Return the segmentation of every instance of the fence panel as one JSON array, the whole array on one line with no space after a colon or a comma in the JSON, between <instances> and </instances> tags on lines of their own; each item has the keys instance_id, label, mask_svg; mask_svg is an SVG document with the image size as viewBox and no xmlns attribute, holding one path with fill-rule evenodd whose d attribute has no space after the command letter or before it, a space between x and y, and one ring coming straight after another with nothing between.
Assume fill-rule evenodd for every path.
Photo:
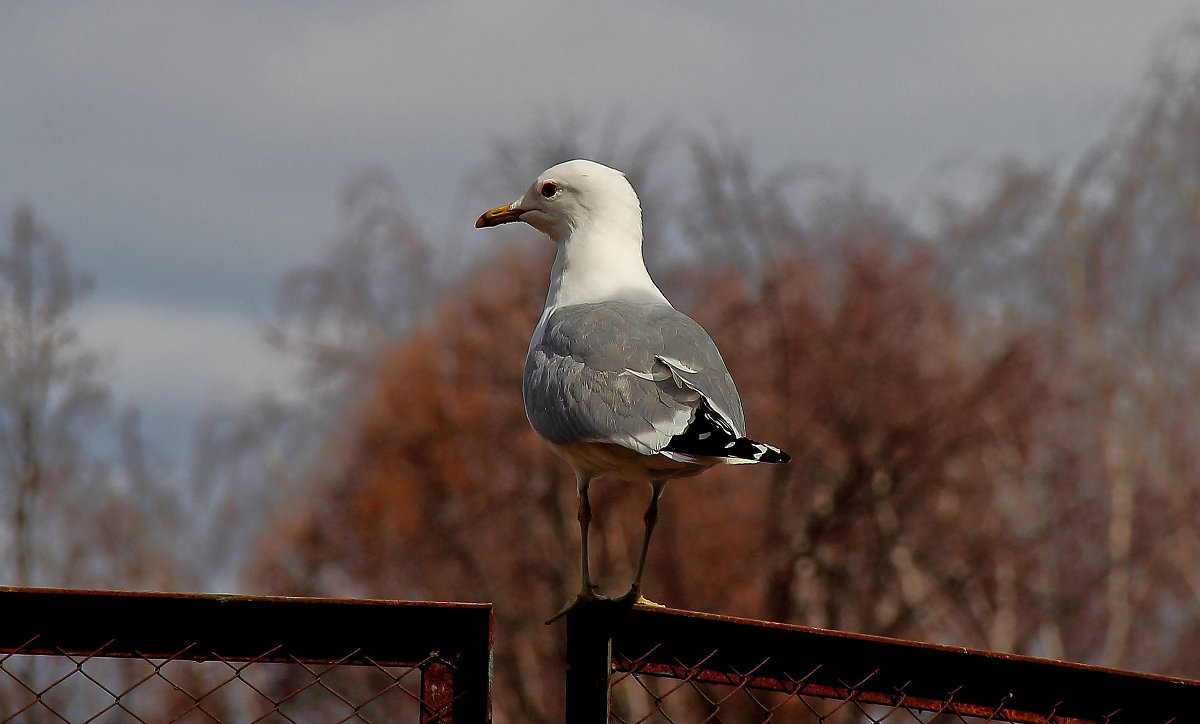
<instances>
[{"instance_id":1,"label":"fence panel","mask_svg":"<svg viewBox=\"0 0 1200 724\"><path fill-rule=\"evenodd\" d=\"M1200 682L1032 658L674 610L596 605L583 606L568 614L568 718L571 724L689 722L784 722L835 724L885 721L900 724L1011 722L1034 724L1162 724L1200 721Z\"/></svg>"},{"instance_id":2,"label":"fence panel","mask_svg":"<svg viewBox=\"0 0 1200 724\"><path fill-rule=\"evenodd\" d=\"M421 603L386 601L0 588L0 722L287 722L400 721L475 724L490 721L492 612L489 604Z\"/></svg>"}]
</instances>

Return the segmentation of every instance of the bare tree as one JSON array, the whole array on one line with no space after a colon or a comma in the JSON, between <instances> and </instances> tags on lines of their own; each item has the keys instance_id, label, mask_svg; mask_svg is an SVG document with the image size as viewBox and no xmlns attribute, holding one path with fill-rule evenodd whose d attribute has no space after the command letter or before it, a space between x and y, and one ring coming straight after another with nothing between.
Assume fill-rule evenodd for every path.
<instances>
[{"instance_id":1,"label":"bare tree","mask_svg":"<svg viewBox=\"0 0 1200 724\"><path fill-rule=\"evenodd\" d=\"M178 566L171 542L176 539L179 508L172 492L169 465L150 450L142 438L138 410L128 407L116 416L97 352L83 343L71 318L77 302L92 289L91 278L72 269L64 246L36 219L32 207L23 203L12 213L0 259L0 491L7 517L1 529L4 553L0 574L17 585L86 585L131 588L150 586L163 589L188 577Z\"/></svg>"},{"instance_id":2,"label":"bare tree","mask_svg":"<svg viewBox=\"0 0 1200 724\"><path fill-rule=\"evenodd\" d=\"M1199 512L1192 491L1197 483L1196 391L1200 388L1200 352L1192 341L1200 331L1200 52L1200 24L1191 23L1167 34L1151 70L1145 92L1124 126L1110 139L1096 146L1069 178L1042 250L1045 267L1059 271L1056 277L1043 277L1046 296L1054 302L1063 335L1063 359L1078 370L1074 395L1088 401L1089 415L1080 421L1078 440L1088 440L1095 467L1085 472L1098 490L1104 490L1103 549L1108 566L1103 581L1102 603L1097 603L1095 630L1102 632L1087 655L1106 664L1143 663L1152 657L1136 633L1145 619L1166 616L1177 606L1194 607L1193 591L1155 590L1144 583L1145 570L1191 571L1200 551L1190 531Z\"/></svg>"},{"instance_id":3,"label":"bare tree","mask_svg":"<svg viewBox=\"0 0 1200 724\"><path fill-rule=\"evenodd\" d=\"M274 318L264 327L267 341L302 362L308 395L319 394L332 405L353 396L360 382L374 375L382 349L392 340L406 333L422 315L433 286L433 252L402 205L394 180L384 172L372 168L356 176L345 186L340 199L342 229L321 261L294 269L278 286Z\"/></svg>"},{"instance_id":4,"label":"bare tree","mask_svg":"<svg viewBox=\"0 0 1200 724\"><path fill-rule=\"evenodd\" d=\"M226 589L237 588L240 571L249 565L266 516L315 476L324 476L329 455L340 445L339 429L375 379L392 343L408 334L430 315L441 272L437 252L410 218L393 177L378 169L368 169L351 178L339 197L340 226L322 258L293 270L281 280L276 290L274 315L262 325L265 340L294 361L299 372L289 393L264 395L241 403L206 409L195 424L190 484L199 525L196 530L210 580ZM337 588L313 583L313 590Z\"/></svg>"},{"instance_id":5,"label":"bare tree","mask_svg":"<svg viewBox=\"0 0 1200 724\"><path fill-rule=\"evenodd\" d=\"M10 217L5 248L0 253L0 468L10 517L8 523L9 575L20 584L38 583L40 567L55 564L46 558L54 551L53 538L40 539L45 523L53 519L56 510L49 504L70 482L95 479L97 460L88 453L82 431L106 412L108 393L97 377L98 355L83 346L68 316L77 300L91 289L91 279L70 269L63 246L35 219L31 205L19 205Z\"/></svg>"}]
</instances>

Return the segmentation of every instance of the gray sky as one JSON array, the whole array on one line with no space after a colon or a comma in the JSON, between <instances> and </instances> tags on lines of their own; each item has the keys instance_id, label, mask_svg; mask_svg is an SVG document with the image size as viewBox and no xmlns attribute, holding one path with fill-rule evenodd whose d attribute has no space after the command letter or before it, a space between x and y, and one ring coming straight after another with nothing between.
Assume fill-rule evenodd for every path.
<instances>
[{"instance_id":1,"label":"gray sky","mask_svg":"<svg viewBox=\"0 0 1200 724\"><path fill-rule=\"evenodd\" d=\"M578 11L572 4L545 2L175 2L6 2L0 5L0 203L5 215L24 200L69 248L76 267L94 274L98 286L78 317L88 339L110 351L117 397L144 408L153 440L172 448L186 439L191 419L206 401L235 399L280 382L280 364L259 344L254 322L265 318L275 283L289 268L316 260L335 230L337 190L358 170L377 165L395 176L428 235L465 236L480 209L465 181L487 161L493 140L526 136L541 114L561 109L605 118L619 111L630 129L647 128L667 115L702 131L719 118L765 165L816 162L863 175L874 190L893 199L929 182L946 163L987 162L1003 156L1068 163L1105 133L1137 88L1156 38L1196 4L1179 0L1060 2L818 2L758 3L615 2Z\"/></svg>"}]
</instances>

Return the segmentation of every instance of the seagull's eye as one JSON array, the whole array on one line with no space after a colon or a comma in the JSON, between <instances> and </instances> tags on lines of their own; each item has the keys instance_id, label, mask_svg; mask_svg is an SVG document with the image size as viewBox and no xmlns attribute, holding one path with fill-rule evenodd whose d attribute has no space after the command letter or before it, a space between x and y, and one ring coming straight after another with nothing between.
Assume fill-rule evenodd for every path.
<instances>
[{"instance_id":1,"label":"seagull's eye","mask_svg":"<svg viewBox=\"0 0 1200 724\"><path fill-rule=\"evenodd\" d=\"M550 198L554 196L558 191L558 185L553 182L546 182L541 187L540 192L543 197Z\"/></svg>"}]
</instances>

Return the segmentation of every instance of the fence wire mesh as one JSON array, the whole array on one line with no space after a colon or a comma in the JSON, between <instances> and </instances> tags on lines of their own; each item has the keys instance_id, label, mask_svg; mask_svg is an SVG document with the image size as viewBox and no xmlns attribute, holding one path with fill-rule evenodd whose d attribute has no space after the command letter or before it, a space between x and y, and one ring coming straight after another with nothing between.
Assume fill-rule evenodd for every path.
<instances>
[{"instance_id":1,"label":"fence wire mesh","mask_svg":"<svg viewBox=\"0 0 1200 724\"><path fill-rule=\"evenodd\" d=\"M486 722L490 711L491 610L487 606L239 597L180 596L4 589L0 591L0 609L6 613L0 625L0 724L163 722L290 722L301 724L324 722Z\"/></svg>"},{"instance_id":2,"label":"fence wire mesh","mask_svg":"<svg viewBox=\"0 0 1200 724\"><path fill-rule=\"evenodd\" d=\"M1027 722L1031 724L1061 724L1069 720L1057 718L1053 710L1040 714L1007 710L1005 696L992 707L959 704L950 690L942 699L932 700L906 696L902 689L883 696L869 688L870 678L831 690L823 686L808 687L804 676L767 683L756 679L750 671L744 676L726 676L727 683L711 683L705 680L703 662L691 666L679 663L670 675L645 672L641 662L623 658L613 663L617 672L610 681L611 708L609 721L624 724L712 722L823 724L947 724L954 722L965 724L983 724L989 722ZM877 703L888 698L891 703Z\"/></svg>"},{"instance_id":3,"label":"fence wire mesh","mask_svg":"<svg viewBox=\"0 0 1200 724\"><path fill-rule=\"evenodd\" d=\"M262 658L243 661L189 659L187 650L171 658L110 657L104 648L86 655L23 655L19 650L0 657L0 722L145 722L307 722L450 721L451 704L423 697L422 673L433 665L444 666L453 676L454 666L433 655L409 667L384 666L358 659L356 651L339 661L318 664L292 659L291 663L273 663Z\"/></svg>"},{"instance_id":4,"label":"fence wire mesh","mask_svg":"<svg viewBox=\"0 0 1200 724\"><path fill-rule=\"evenodd\" d=\"M753 723L838 724L981 724L989 722L1015 722L1021 724L1180 724L1200 721L1200 682L1054 661L671 610L636 609L623 611L597 608L572 617L575 646L568 651L568 721L631 724ZM607 669L587 665L596 660L586 652L600 640L609 656ZM605 678L599 697L583 678L589 672Z\"/></svg>"}]
</instances>

